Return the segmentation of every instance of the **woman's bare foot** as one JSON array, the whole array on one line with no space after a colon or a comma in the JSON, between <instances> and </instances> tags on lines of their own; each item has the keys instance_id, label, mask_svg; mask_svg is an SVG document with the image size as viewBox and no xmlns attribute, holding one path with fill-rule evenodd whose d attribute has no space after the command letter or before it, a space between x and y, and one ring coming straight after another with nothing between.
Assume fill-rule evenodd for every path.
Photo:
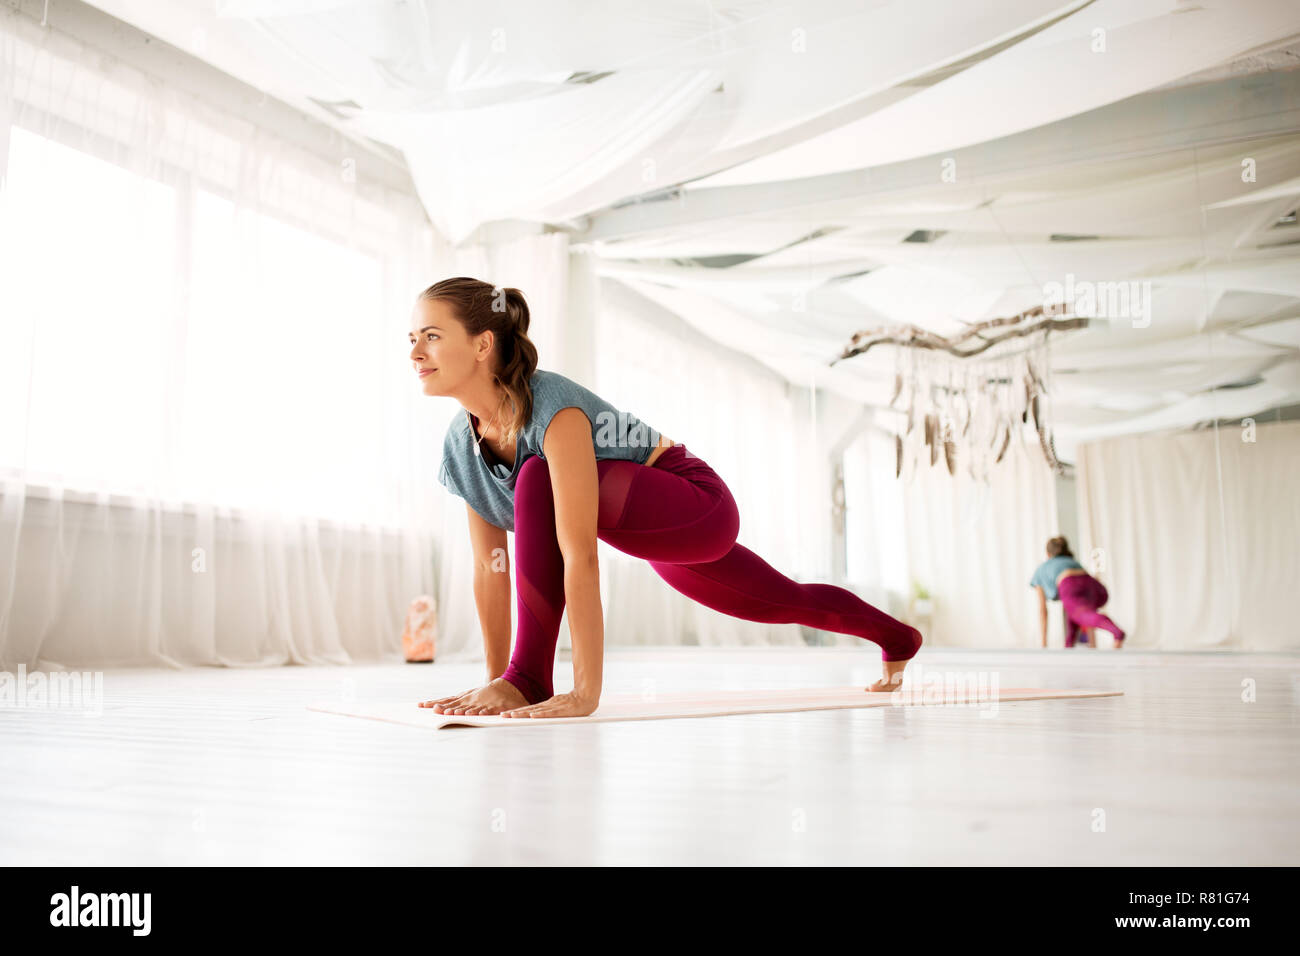
<instances>
[{"instance_id":1,"label":"woman's bare foot","mask_svg":"<svg viewBox=\"0 0 1300 956\"><path fill-rule=\"evenodd\" d=\"M869 692L892 692L901 688L903 681L903 672L907 665L919 650L924 640L919 630L912 628L911 633L912 646L907 660L882 661L882 667L883 675L881 680L865 689ZM896 652L900 651L907 653L906 649L896 649Z\"/></svg>"},{"instance_id":2,"label":"woman's bare foot","mask_svg":"<svg viewBox=\"0 0 1300 956\"><path fill-rule=\"evenodd\" d=\"M521 691L512 684L502 678L496 678L487 685L460 695L421 703L420 707L430 707L440 714L459 715L494 715L503 711L528 706L528 702Z\"/></svg>"},{"instance_id":3,"label":"woman's bare foot","mask_svg":"<svg viewBox=\"0 0 1300 956\"><path fill-rule=\"evenodd\" d=\"M868 688L868 692L892 692L901 688L903 681L903 672L909 661L882 661L883 677Z\"/></svg>"}]
</instances>

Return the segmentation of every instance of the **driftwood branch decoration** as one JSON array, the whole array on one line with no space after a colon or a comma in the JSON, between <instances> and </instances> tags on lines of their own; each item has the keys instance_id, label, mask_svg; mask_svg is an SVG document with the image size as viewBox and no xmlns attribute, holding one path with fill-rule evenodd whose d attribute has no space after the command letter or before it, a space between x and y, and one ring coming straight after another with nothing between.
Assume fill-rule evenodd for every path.
<instances>
[{"instance_id":1,"label":"driftwood branch decoration","mask_svg":"<svg viewBox=\"0 0 1300 956\"><path fill-rule=\"evenodd\" d=\"M895 475L910 480L920 459L934 466L942 456L950 474L955 476L961 459L972 477L987 480L989 469L1004 460L1013 438L1023 435L1022 426L1032 425L1045 460L1056 474L1066 474L1066 467L1058 460L1043 398L1048 396L1051 369L1046 350L1050 334L1089 327L1088 317L1046 315L1041 305L1014 316L991 319L974 324L952 336L941 336L916 326L902 325L856 332L850 343L829 365L860 355L877 345L890 344L910 349L910 376L896 371L888 407L901 409L900 400L906 403L905 427L895 438ZM1006 341L1039 335L1040 341L1018 358L1004 353L980 359L973 358Z\"/></svg>"},{"instance_id":2,"label":"driftwood branch decoration","mask_svg":"<svg viewBox=\"0 0 1300 956\"><path fill-rule=\"evenodd\" d=\"M941 336L916 326L906 325L856 332L850 338L851 343L830 365L864 353L876 345L889 344L948 352L958 358L965 358L977 355L1006 340L1035 334L1065 331L1088 327L1090 319L1086 317L1048 318L1030 325L1021 324L1044 312L1041 306L1015 316L986 320L950 337ZM990 329L1014 326L1000 335L987 337L983 334ZM965 345L974 338L978 344L971 346Z\"/></svg>"}]
</instances>

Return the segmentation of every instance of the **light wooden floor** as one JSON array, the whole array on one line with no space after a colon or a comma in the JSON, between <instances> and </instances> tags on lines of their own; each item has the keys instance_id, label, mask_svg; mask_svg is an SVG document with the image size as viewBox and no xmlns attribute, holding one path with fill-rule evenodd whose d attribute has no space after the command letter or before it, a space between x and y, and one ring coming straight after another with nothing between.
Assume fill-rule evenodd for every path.
<instances>
[{"instance_id":1,"label":"light wooden floor","mask_svg":"<svg viewBox=\"0 0 1300 956\"><path fill-rule=\"evenodd\" d=\"M238 864L872 864L1295 865L1300 863L1299 656L1153 653L1076 650L988 653L926 650L919 659L928 670L994 670L1001 685L1119 688L1125 697L1008 703L991 719L971 708L913 707L580 725L553 729L432 731L305 711L305 702L352 693L357 697L428 698L480 684L480 664L105 672L103 717L0 709L0 863L65 865ZM610 650L605 668L607 693L640 693L651 680L662 693L707 687L864 685L879 676L874 653L835 648L706 650ZM568 660L557 663L557 688L571 686ZM1257 702L1242 703L1242 681L1254 680Z\"/></svg>"}]
</instances>

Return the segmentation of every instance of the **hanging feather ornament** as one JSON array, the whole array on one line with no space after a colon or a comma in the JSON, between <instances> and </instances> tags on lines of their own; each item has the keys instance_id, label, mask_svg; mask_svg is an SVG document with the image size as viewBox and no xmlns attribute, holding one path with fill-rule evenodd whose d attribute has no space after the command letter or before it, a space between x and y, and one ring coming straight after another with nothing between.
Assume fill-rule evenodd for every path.
<instances>
[{"instance_id":1,"label":"hanging feather ornament","mask_svg":"<svg viewBox=\"0 0 1300 956\"><path fill-rule=\"evenodd\" d=\"M913 380L912 387L910 391L907 422L904 434L909 435L911 434L916 423L916 394L917 390L915 380Z\"/></svg>"},{"instance_id":2,"label":"hanging feather ornament","mask_svg":"<svg viewBox=\"0 0 1300 956\"><path fill-rule=\"evenodd\" d=\"M1054 470L1060 470L1050 438L1041 428L1038 431L1040 447L1048 464L1052 466Z\"/></svg>"},{"instance_id":3,"label":"hanging feather ornament","mask_svg":"<svg viewBox=\"0 0 1300 956\"><path fill-rule=\"evenodd\" d=\"M1054 445L1054 437L1048 424L1045 412L1040 412L1038 396L1036 394L1035 398L1034 411L1035 423L1039 438L1040 447L1048 464L1057 475L1065 474L1065 468L1057 457Z\"/></svg>"},{"instance_id":4,"label":"hanging feather ornament","mask_svg":"<svg viewBox=\"0 0 1300 956\"><path fill-rule=\"evenodd\" d=\"M904 434L910 436L916 424L917 410L918 375L916 365L916 357L914 353L909 356L910 383L908 413L907 423Z\"/></svg>"},{"instance_id":5,"label":"hanging feather ornament","mask_svg":"<svg viewBox=\"0 0 1300 956\"><path fill-rule=\"evenodd\" d=\"M1027 356L1025 362L1027 379L1034 387L1034 392L1043 392L1046 390L1042 379L1036 371L1032 362Z\"/></svg>"},{"instance_id":6,"label":"hanging feather ornament","mask_svg":"<svg viewBox=\"0 0 1300 956\"><path fill-rule=\"evenodd\" d=\"M898 353L888 406L898 412L900 429L894 434L895 478L911 483L927 457L931 467L937 466L941 454L950 476L957 477L959 469L987 488L994 468L1007 459L1012 443L1018 441L1022 449L1029 449L1028 425L1033 427L1048 463L1059 472L1064 467L1055 457L1054 438L1049 425L1051 403L1048 394L1050 355L1046 336L1039 345L1019 354L999 356L995 352L974 361L955 361L947 356L915 348Z\"/></svg>"},{"instance_id":7,"label":"hanging feather ornament","mask_svg":"<svg viewBox=\"0 0 1300 956\"><path fill-rule=\"evenodd\" d=\"M969 430L972 414L972 376L966 375L960 397L960 405L962 412L960 435L964 438Z\"/></svg>"},{"instance_id":8,"label":"hanging feather ornament","mask_svg":"<svg viewBox=\"0 0 1300 956\"><path fill-rule=\"evenodd\" d=\"M954 438L955 424L958 420L958 406L957 397L958 391L950 368L946 390L941 432L941 438L945 445L952 442ZM948 451L945 447L945 458Z\"/></svg>"},{"instance_id":9,"label":"hanging feather ornament","mask_svg":"<svg viewBox=\"0 0 1300 956\"><path fill-rule=\"evenodd\" d=\"M1001 462L1010 444L1011 430L1010 423L1003 426L1001 446L998 451L995 458L995 464Z\"/></svg>"},{"instance_id":10,"label":"hanging feather ornament","mask_svg":"<svg viewBox=\"0 0 1300 956\"><path fill-rule=\"evenodd\" d=\"M917 465L920 453L920 440L919 435L915 435L905 440L904 445L903 481L908 485L914 480L917 469Z\"/></svg>"}]
</instances>

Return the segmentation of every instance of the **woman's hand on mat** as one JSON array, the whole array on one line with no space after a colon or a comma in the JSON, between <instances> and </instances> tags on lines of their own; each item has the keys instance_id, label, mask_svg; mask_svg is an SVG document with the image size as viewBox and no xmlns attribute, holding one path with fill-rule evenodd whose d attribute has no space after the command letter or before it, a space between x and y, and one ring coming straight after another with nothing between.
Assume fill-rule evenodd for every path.
<instances>
[{"instance_id":1,"label":"woman's hand on mat","mask_svg":"<svg viewBox=\"0 0 1300 956\"><path fill-rule=\"evenodd\" d=\"M577 717L590 715L596 711L599 701L598 696L582 695L575 692L557 694L545 701L501 713L502 717L540 718Z\"/></svg>"}]
</instances>

